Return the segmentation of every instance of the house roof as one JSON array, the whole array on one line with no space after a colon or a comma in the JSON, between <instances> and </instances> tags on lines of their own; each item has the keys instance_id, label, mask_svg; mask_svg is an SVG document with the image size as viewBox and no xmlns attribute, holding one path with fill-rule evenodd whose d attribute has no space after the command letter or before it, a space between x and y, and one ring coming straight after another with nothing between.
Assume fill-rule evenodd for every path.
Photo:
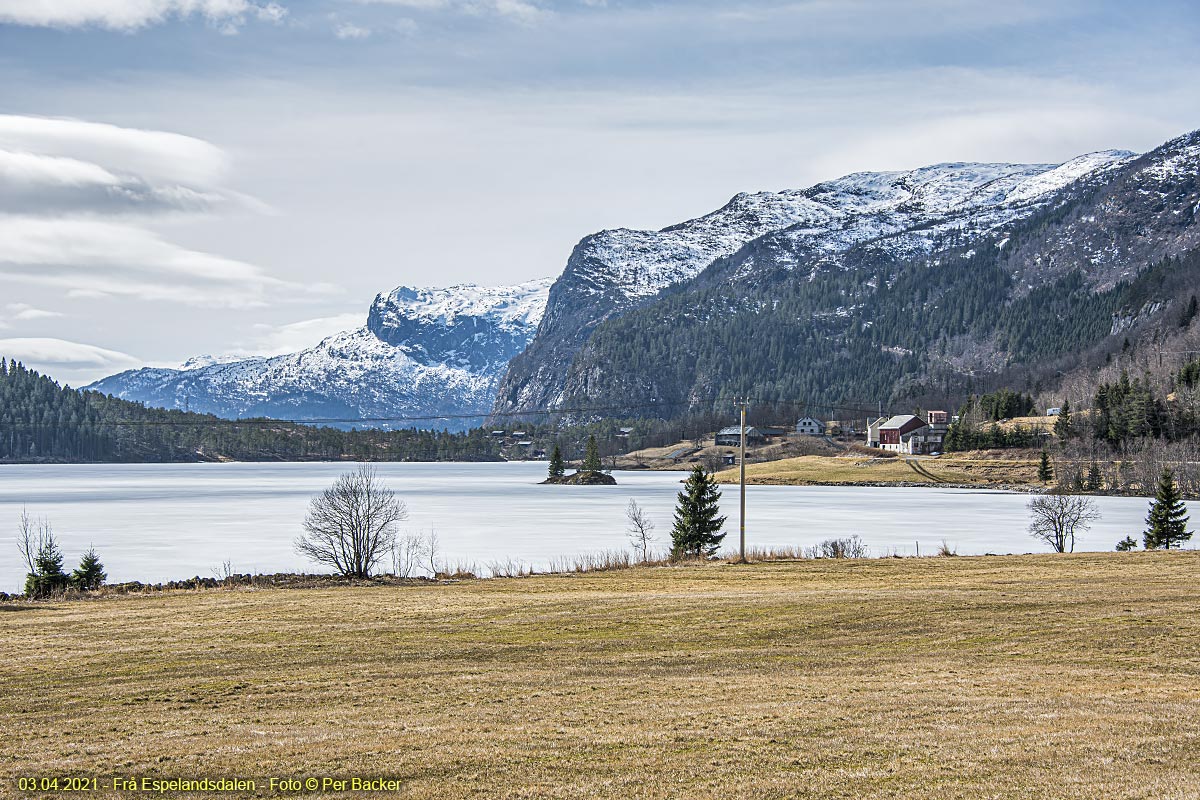
<instances>
[{"instance_id":1,"label":"house roof","mask_svg":"<svg viewBox=\"0 0 1200 800\"><path fill-rule=\"evenodd\" d=\"M807 424L811 424L820 426L822 423L814 418L810 417L803 417L798 420L796 424L799 425Z\"/></svg>"},{"instance_id":2,"label":"house roof","mask_svg":"<svg viewBox=\"0 0 1200 800\"><path fill-rule=\"evenodd\" d=\"M926 424L924 421L914 415L898 415L892 417L880 425L880 429L898 429L906 426L915 421L921 426Z\"/></svg>"},{"instance_id":3,"label":"house roof","mask_svg":"<svg viewBox=\"0 0 1200 800\"><path fill-rule=\"evenodd\" d=\"M724 428L717 432L717 436L728 435L733 435L740 436L741 430L739 426L733 426ZM761 432L756 427L746 427L747 436L754 435L761 435Z\"/></svg>"}]
</instances>

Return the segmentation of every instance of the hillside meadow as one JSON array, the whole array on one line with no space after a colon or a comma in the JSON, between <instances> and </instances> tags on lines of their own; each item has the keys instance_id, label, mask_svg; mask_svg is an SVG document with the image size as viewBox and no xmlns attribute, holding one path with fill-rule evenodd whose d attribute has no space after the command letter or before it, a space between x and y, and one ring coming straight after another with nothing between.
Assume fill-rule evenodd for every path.
<instances>
[{"instance_id":1,"label":"hillside meadow","mask_svg":"<svg viewBox=\"0 0 1200 800\"><path fill-rule=\"evenodd\" d=\"M1200 791L1200 552L800 561L632 569L614 572L411 586L173 592L55 604L7 605L0 612L0 718L4 796L17 796L15 778L65 774L102 776L96 797L116 796L102 782L112 776L387 776L404 782L399 793L293 793L286 796L446 798L1196 798Z\"/></svg>"}]
</instances>

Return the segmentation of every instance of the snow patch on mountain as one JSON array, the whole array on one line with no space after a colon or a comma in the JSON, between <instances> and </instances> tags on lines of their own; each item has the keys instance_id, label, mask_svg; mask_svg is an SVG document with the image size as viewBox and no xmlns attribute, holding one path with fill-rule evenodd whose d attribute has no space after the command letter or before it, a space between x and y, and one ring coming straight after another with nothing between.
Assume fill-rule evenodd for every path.
<instances>
[{"instance_id":1,"label":"snow patch on mountain","mask_svg":"<svg viewBox=\"0 0 1200 800\"><path fill-rule=\"evenodd\" d=\"M541 279L507 287L483 287L473 284L462 284L444 288L399 287L386 296L376 297L375 306L380 307L382 324L395 324L402 320L414 321L451 326L461 317L467 317L492 320L500 328L522 330L537 326L544 312L548 293L554 279Z\"/></svg>"}]
</instances>

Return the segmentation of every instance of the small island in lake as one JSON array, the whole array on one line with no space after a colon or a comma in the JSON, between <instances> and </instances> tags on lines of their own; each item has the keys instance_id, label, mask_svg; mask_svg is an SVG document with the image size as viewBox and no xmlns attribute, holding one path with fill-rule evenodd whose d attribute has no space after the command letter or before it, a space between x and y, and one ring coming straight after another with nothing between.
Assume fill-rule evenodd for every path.
<instances>
[{"instance_id":1,"label":"small island in lake","mask_svg":"<svg viewBox=\"0 0 1200 800\"><path fill-rule=\"evenodd\" d=\"M603 472L598 446L594 434L588 437L584 458L580 467L575 473L569 476L565 474L566 469L559 445L555 445L550 457L548 473L548 478L541 484L578 485L616 485L616 481L611 474Z\"/></svg>"},{"instance_id":2,"label":"small island in lake","mask_svg":"<svg viewBox=\"0 0 1200 800\"><path fill-rule=\"evenodd\" d=\"M541 484L580 485L616 485L616 481L612 475L600 471L580 470L571 475L551 475Z\"/></svg>"}]
</instances>

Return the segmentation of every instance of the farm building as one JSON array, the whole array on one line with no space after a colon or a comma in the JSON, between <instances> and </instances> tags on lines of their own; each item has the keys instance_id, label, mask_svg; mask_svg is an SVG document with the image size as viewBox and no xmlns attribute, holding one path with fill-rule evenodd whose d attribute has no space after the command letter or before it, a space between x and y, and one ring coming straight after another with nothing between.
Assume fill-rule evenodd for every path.
<instances>
[{"instance_id":1,"label":"farm building","mask_svg":"<svg viewBox=\"0 0 1200 800\"><path fill-rule=\"evenodd\" d=\"M825 434L825 424L811 417L804 417L797 421L795 427L796 433L802 435L816 436Z\"/></svg>"},{"instance_id":2,"label":"farm building","mask_svg":"<svg viewBox=\"0 0 1200 800\"><path fill-rule=\"evenodd\" d=\"M741 436L741 429L737 426L733 426L724 428L717 432L715 439L715 446L740 446ZM763 434L757 427L746 427L746 439L747 445L756 445L761 444L766 440Z\"/></svg>"},{"instance_id":3,"label":"farm building","mask_svg":"<svg viewBox=\"0 0 1200 800\"><path fill-rule=\"evenodd\" d=\"M879 437L879 447L885 450L908 454L924 452L924 438L920 432L929 427L925 421L914 415L896 415L879 425L878 431Z\"/></svg>"},{"instance_id":4,"label":"farm building","mask_svg":"<svg viewBox=\"0 0 1200 800\"><path fill-rule=\"evenodd\" d=\"M937 420L931 424L917 415L898 415L877 423L878 437L877 444L871 445L870 432L868 436L868 445L899 453L910 454L927 454L941 451L948 426L947 422L948 416L944 411L927 412L926 417ZM869 424L869 431L873 426Z\"/></svg>"}]
</instances>

